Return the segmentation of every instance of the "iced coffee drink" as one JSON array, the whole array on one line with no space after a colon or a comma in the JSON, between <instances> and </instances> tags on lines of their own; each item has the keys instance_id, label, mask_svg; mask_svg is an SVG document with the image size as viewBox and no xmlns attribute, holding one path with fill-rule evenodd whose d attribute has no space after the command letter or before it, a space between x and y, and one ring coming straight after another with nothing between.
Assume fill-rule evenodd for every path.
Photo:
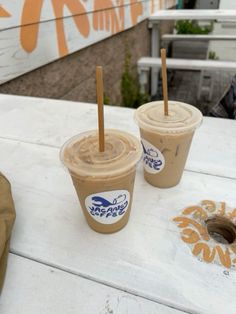
<instances>
[{"instance_id":1,"label":"iced coffee drink","mask_svg":"<svg viewBox=\"0 0 236 314\"><path fill-rule=\"evenodd\" d=\"M142 148L138 139L128 133L116 130L106 130L105 135L105 152L99 152L98 135L97 131L92 131L86 132L74 137L64 144L60 154L61 160L68 169L71 175L83 212L90 227L99 232L104 233L111 233L119 230L127 224L129 217L131 208L134 182L136 170L136 166L142 155Z\"/></svg>"},{"instance_id":2,"label":"iced coffee drink","mask_svg":"<svg viewBox=\"0 0 236 314\"><path fill-rule=\"evenodd\" d=\"M198 109L190 105L184 103L173 101L169 101L169 112L168 116L164 115L163 105L163 101L157 101L145 104L136 110L135 117L140 129L141 142L143 147L143 154L144 176L147 182L157 187L166 188L174 186L178 184L182 176L193 136L196 129L200 124L202 120L202 114Z\"/></svg>"}]
</instances>

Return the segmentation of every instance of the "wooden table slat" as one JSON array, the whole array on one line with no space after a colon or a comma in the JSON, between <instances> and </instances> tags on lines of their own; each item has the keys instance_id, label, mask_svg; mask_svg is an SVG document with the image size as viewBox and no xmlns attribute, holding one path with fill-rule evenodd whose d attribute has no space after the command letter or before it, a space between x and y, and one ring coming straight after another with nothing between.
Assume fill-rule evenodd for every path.
<instances>
[{"instance_id":1,"label":"wooden table slat","mask_svg":"<svg viewBox=\"0 0 236 314\"><path fill-rule=\"evenodd\" d=\"M3 291L0 300L0 314L51 314L55 313L60 314L93 314L97 313L106 314L110 313L119 314L127 313L140 314L146 313L153 314L159 313L168 314L177 314L182 312L162 305L94 282L36 262L17 256L11 254L9 258L7 275Z\"/></svg>"}]
</instances>

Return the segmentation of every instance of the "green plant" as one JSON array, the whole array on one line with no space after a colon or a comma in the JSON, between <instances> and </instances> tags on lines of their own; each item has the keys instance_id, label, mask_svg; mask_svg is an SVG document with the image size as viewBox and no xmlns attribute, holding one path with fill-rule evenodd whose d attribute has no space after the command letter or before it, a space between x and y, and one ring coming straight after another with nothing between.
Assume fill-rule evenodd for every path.
<instances>
[{"instance_id":1,"label":"green plant","mask_svg":"<svg viewBox=\"0 0 236 314\"><path fill-rule=\"evenodd\" d=\"M131 72L131 67L130 63L131 57L130 53L126 53L125 62L125 67L123 75L122 74L121 85L122 105L126 107L136 108L140 106L142 104L148 101L148 96L149 95L140 93L139 85L136 78L134 76Z\"/></svg>"},{"instance_id":2,"label":"green plant","mask_svg":"<svg viewBox=\"0 0 236 314\"><path fill-rule=\"evenodd\" d=\"M175 27L177 34L206 34L210 33L213 29L213 24L212 24L209 26L204 26L202 27L197 24L193 21L186 20L182 21L177 21Z\"/></svg>"},{"instance_id":3,"label":"green plant","mask_svg":"<svg viewBox=\"0 0 236 314\"><path fill-rule=\"evenodd\" d=\"M219 60L219 58L214 51L210 51L209 50L208 59L215 60Z\"/></svg>"},{"instance_id":4,"label":"green plant","mask_svg":"<svg viewBox=\"0 0 236 314\"><path fill-rule=\"evenodd\" d=\"M109 96L104 93L104 104L106 105L110 105L110 100Z\"/></svg>"}]
</instances>

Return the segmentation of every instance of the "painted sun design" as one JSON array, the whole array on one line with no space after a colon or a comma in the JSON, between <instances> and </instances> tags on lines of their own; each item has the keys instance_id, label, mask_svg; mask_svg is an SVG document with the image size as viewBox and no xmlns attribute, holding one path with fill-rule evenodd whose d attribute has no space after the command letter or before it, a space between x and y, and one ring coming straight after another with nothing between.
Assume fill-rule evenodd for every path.
<instances>
[{"instance_id":1,"label":"painted sun design","mask_svg":"<svg viewBox=\"0 0 236 314\"><path fill-rule=\"evenodd\" d=\"M226 206L225 202L217 202L210 200L204 200L198 205L188 207L183 210L180 216L174 218L173 220L177 225L180 228L181 238L184 242L188 244L193 254L202 260L208 263L215 263L229 269L236 267L236 243L235 239L236 231L236 209L231 209Z\"/></svg>"}]
</instances>

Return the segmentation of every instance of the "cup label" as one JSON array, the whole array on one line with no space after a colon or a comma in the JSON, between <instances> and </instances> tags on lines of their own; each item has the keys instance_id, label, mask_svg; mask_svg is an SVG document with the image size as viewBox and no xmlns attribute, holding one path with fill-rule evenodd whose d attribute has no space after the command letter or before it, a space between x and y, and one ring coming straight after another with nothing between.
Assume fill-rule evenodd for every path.
<instances>
[{"instance_id":1,"label":"cup label","mask_svg":"<svg viewBox=\"0 0 236 314\"><path fill-rule=\"evenodd\" d=\"M160 172L164 168L165 164L165 159L163 155L160 150L150 143L144 139L141 139L141 141L143 149L143 164L146 171L152 174L154 174Z\"/></svg>"},{"instance_id":2,"label":"cup label","mask_svg":"<svg viewBox=\"0 0 236 314\"><path fill-rule=\"evenodd\" d=\"M125 190L113 190L115 191L110 191L93 194L88 196L85 200L85 204L86 208L93 219L103 224L112 224L118 222L124 215L128 208L130 200L130 195L129 191Z\"/></svg>"}]
</instances>

